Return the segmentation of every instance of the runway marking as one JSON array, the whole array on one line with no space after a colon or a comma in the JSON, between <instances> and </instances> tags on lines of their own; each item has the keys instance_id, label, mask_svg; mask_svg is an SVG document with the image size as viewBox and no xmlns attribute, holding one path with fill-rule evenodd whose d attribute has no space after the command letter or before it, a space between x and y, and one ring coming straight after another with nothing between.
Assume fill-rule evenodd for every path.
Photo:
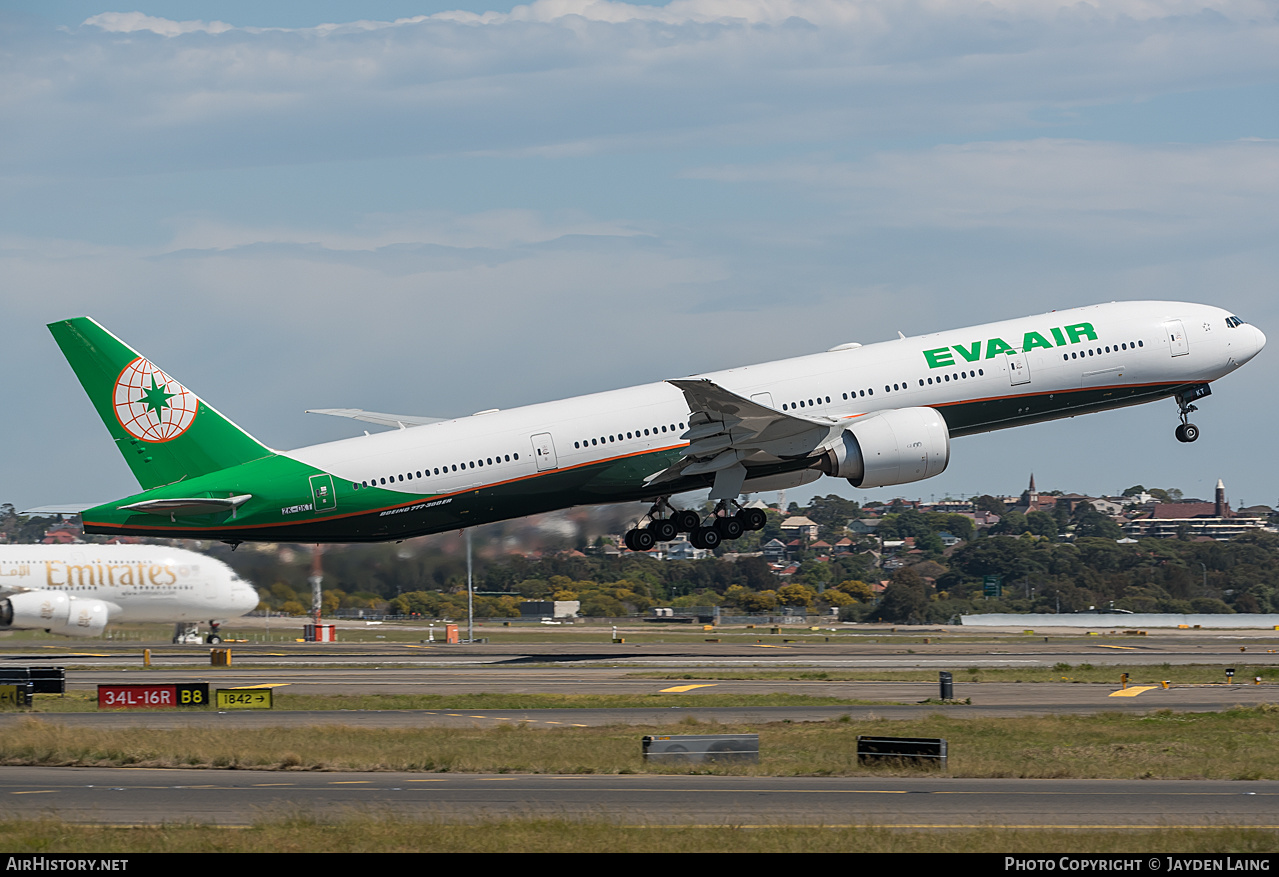
<instances>
[{"instance_id":1,"label":"runway marking","mask_svg":"<svg viewBox=\"0 0 1279 877\"><path fill-rule=\"evenodd\" d=\"M29 791L23 791L11 792L12 795L43 794L50 793L54 793L58 790L33 790Z\"/></svg>"},{"instance_id":2,"label":"runway marking","mask_svg":"<svg viewBox=\"0 0 1279 877\"><path fill-rule=\"evenodd\" d=\"M660 690L660 693L680 693L704 687L714 687L719 683L707 683L705 684L693 684L673 687Z\"/></svg>"},{"instance_id":3,"label":"runway marking","mask_svg":"<svg viewBox=\"0 0 1279 877\"><path fill-rule=\"evenodd\" d=\"M764 644L755 644L755 647L762 648L768 648L788 650L793 647L787 646L774 645Z\"/></svg>"},{"instance_id":4,"label":"runway marking","mask_svg":"<svg viewBox=\"0 0 1279 877\"><path fill-rule=\"evenodd\" d=\"M442 782L448 782L448 779L408 779L407 782L414 783Z\"/></svg>"},{"instance_id":5,"label":"runway marking","mask_svg":"<svg viewBox=\"0 0 1279 877\"><path fill-rule=\"evenodd\" d=\"M367 784L371 783L373 781L332 781L328 784L335 785Z\"/></svg>"},{"instance_id":6,"label":"runway marking","mask_svg":"<svg viewBox=\"0 0 1279 877\"><path fill-rule=\"evenodd\" d=\"M1122 697L1134 697L1144 692L1157 689L1160 686L1136 686L1127 689L1119 690L1113 692L1107 696L1113 697L1117 696Z\"/></svg>"},{"instance_id":7,"label":"runway marking","mask_svg":"<svg viewBox=\"0 0 1279 877\"><path fill-rule=\"evenodd\" d=\"M255 787L289 787L297 784L292 783L257 783L252 785Z\"/></svg>"},{"instance_id":8,"label":"runway marking","mask_svg":"<svg viewBox=\"0 0 1279 877\"><path fill-rule=\"evenodd\" d=\"M278 687L282 687L290 685L291 683L277 682L279 683L263 683L251 685L235 686L232 690L268 689L272 689Z\"/></svg>"}]
</instances>

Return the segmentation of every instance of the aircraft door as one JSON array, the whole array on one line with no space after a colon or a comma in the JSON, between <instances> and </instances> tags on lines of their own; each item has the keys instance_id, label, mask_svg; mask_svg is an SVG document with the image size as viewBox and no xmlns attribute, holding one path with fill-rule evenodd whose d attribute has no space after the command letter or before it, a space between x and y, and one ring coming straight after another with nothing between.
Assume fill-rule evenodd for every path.
<instances>
[{"instance_id":1,"label":"aircraft door","mask_svg":"<svg viewBox=\"0 0 1279 877\"><path fill-rule=\"evenodd\" d=\"M1014 386L1029 383L1031 378L1027 363L1026 354L1022 351L1017 351L1007 355L1009 372L1010 384Z\"/></svg>"},{"instance_id":2,"label":"aircraft door","mask_svg":"<svg viewBox=\"0 0 1279 877\"><path fill-rule=\"evenodd\" d=\"M313 499L313 511L318 512L327 512L336 509L336 495L331 475L327 474L311 475L309 481Z\"/></svg>"},{"instance_id":3,"label":"aircraft door","mask_svg":"<svg viewBox=\"0 0 1279 877\"><path fill-rule=\"evenodd\" d=\"M770 408L775 408L771 393L772 392L763 392L754 394L750 397L752 401Z\"/></svg>"},{"instance_id":4,"label":"aircraft door","mask_svg":"<svg viewBox=\"0 0 1279 877\"><path fill-rule=\"evenodd\" d=\"M551 433L541 433L531 437L534 454L538 471L546 471L559 468L552 438Z\"/></svg>"},{"instance_id":5,"label":"aircraft door","mask_svg":"<svg viewBox=\"0 0 1279 877\"><path fill-rule=\"evenodd\" d=\"M1178 320L1165 322L1164 326L1168 338L1171 356L1188 355L1188 344L1184 327L1182 321Z\"/></svg>"}]
</instances>

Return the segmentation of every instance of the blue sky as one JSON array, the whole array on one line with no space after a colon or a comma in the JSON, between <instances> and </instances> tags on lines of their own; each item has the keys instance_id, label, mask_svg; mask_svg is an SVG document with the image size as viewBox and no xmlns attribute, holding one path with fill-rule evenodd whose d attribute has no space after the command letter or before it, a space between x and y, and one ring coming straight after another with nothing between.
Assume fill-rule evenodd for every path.
<instances>
[{"instance_id":1,"label":"blue sky","mask_svg":"<svg viewBox=\"0 0 1279 877\"><path fill-rule=\"evenodd\" d=\"M52 4L0 2L0 301L10 373L0 396L15 422L6 433L2 500L21 505L112 499L136 488L43 324L89 313L267 443L284 449L352 434L352 425L301 413L309 407L348 407L436 415L464 414L825 349L1108 300L1157 298L1219 303L1276 335L1279 217L1279 6L1257 0L995 0L683 0L665 5L546 0L526 6L396 2L348 3L144 2L119 7L78 1ZM1220 476L1234 501L1279 503L1279 479L1271 463L1273 351L1216 386L1196 417L1204 437L1192 447L1175 442L1173 402L959 440L943 477L862 497L1020 492L1033 469L1040 488L1109 493L1140 482L1207 497ZM807 491L853 493L843 482L825 478Z\"/></svg>"}]
</instances>

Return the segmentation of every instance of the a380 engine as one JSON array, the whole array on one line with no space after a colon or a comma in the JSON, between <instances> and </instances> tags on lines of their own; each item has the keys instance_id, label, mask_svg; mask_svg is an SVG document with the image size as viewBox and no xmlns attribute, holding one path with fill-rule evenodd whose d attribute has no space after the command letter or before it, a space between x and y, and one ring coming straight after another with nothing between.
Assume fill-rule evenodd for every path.
<instances>
[{"instance_id":1,"label":"a380 engine","mask_svg":"<svg viewBox=\"0 0 1279 877\"><path fill-rule=\"evenodd\" d=\"M945 420L937 410L923 407L890 410L864 417L846 427L839 440L820 457L814 466L825 474L845 478L855 487L869 488L914 482L937 475L944 471L949 462L949 433Z\"/></svg>"},{"instance_id":2,"label":"a380 engine","mask_svg":"<svg viewBox=\"0 0 1279 877\"><path fill-rule=\"evenodd\" d=\"M98 636L103 630L109 617L109 606L104 601L93 599L76 599L59 590L38 590L14 594L0 601L0 629L45 629L52 633L69 636Z\"/></svg>"}]
</instances>

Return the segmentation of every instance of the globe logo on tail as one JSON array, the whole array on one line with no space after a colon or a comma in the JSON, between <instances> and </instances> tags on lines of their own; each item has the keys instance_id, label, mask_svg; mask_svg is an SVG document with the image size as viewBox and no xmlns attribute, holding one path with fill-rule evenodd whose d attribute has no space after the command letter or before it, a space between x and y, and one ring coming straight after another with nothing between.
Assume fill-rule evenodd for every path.
<instances>
[{"instance_id":1,"label":"globe logo on tail","mask_svg":"<svg viewBox=\"0 0 1279 877\"><path fill-rule=\"evenodd\" d=\"M166 442L178 437L190 427L198 411L199 400L195 395L146 359L139 357L124 368L115 382L113 403L116 415L121 425L130 435L147 442Z\"/></svg>"}]
</instances>

